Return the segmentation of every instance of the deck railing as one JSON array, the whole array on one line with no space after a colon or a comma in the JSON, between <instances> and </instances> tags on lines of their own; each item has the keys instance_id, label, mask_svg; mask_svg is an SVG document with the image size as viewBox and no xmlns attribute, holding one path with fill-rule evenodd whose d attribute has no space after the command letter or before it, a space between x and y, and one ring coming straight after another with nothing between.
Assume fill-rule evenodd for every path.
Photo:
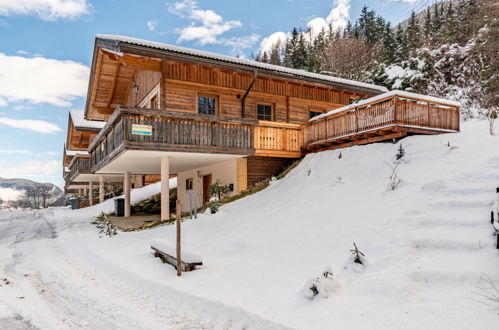
<instances>
[{"instance_id":1,"label":"deck railing","mask_svg":"<svg viewBox=\"0 0 499 330\"><path fill-rule=\"evenodd\" d=\"M411 97L392 95L392 96L356 106L341 110L303 124L303 142L305 146L341 138L365 132L381 129L392 126L402 126L425 129L432 129L440 131L459 131L459 107L451 103L447 104L428 101Z\"/></svg>"},{"instance_id":2,"label":"deck railing","mask_svg":"<svg viewBox=\"0 0 499 330\"><path fill-rule=\"evenodd\" d=\"M200 152L239 154L252 154L254 145L253 129L257 122L253 120L243 119L236 119L218 116L204 115L159 110L118 107L108 121L106 125L96 137L88 149L91 155L91 164L93 168L120 151L125 148L130 149L143 150ZM143 132L137 132L135 128L140 128Z\"/></svg>"},{"instance_id":3,"label":"deck railing","mask_svg":"<svg viewBox=\"0 0 499 330\"><path fill-rule=\"evenodd\" d=\"M302 143L301 138L301 125L266 121L259 121L258 126L255 127L254 140L255 155L268 156L293 157L300 157L301 153L301 147Z\"/></svg>"},{"instance_id":4,"label":"deck railing","mask_svg":"<svg viewBox=\"0 0 499 330\"><path fill-rule=\"evenodd\" d=\"M69 165L69 173L66 177L67 181L69 182L73 182L79 174L86 174L90 173L91 169L91 165L90 156L77 154L74 157Z\"/></svg>"}]
</instances>

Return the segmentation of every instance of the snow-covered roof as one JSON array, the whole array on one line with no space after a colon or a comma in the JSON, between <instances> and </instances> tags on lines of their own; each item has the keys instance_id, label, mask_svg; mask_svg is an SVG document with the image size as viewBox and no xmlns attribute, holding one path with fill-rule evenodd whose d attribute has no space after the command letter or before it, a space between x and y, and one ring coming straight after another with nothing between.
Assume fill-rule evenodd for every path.
<instances>
[{"instance_id":1,"label":"snow-covered roof","mask_svg":"<svg viewBox=\"0 0 499 330\"><path fill-rule=\"evenodd\" d=\"M101 121L94 121L86 120L84 117L84 111L82 110L70 110L70 113L71 119L75 128L80 129L102 129L106 123L107 122Z\"/></svg>"},{"instance_id":2,"label":"snow-covered roof","mask_svg":"<svg viewBox=\"0 0 499 330\"><path fill-rule=\"evenodd\" d=\"M219 54L172 45L124 36L104 34L100 34L96 36L98 39L115 41L152 48L193 56L219 61L260 69L297 76L319 80L335 84L367 89L378 92L386 92L387 90L384 86L380 86L341 78L320 74L310 72L303 70L294 69L281 66L264 63L242 58L238 58Z\"/></svg>"},{"instance_id":3,"label":"snow-covered roof","mask_svg":"<svg viewBox=\"0 0 499 330\"><path fill-rule=\"evenodd\" d=\"M395 96L405 97L410 98L418 99L418 100L437 103L450 106L454 106L458 107L462 105L459 102L431 96L414 93L405 91L397 90L392 90L392 91L385 93L369 98L363 100L359 102L335 109L323 114L321 114L310 119L309 121L313 121L328 116L341 112L349 110L363 105L372 103L381 100Z\"/></svg>"}]
</instances>

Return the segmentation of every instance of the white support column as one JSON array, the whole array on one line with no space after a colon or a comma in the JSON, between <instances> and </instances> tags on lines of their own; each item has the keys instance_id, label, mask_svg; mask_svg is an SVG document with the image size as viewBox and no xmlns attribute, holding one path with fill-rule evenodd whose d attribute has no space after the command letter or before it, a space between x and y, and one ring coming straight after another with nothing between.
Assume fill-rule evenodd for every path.
<instances>
[{"instance_id":1,"label":"white support column","mask_svg":"<svg viewBox=\"0 0 499 330\"><path fill-rule=\"evenodd\" d=\"M124 188L125 201L124 216L126 217L130 217L131 212L130 208L130 192L131 188L130 177L130 172L125 172L124 175L124 181L123 190Z\"/></svg>"},{"instance_id":2,"label":"white support column","mask_svg":"<svg viewBox=\"0 0 499 330\"><path fill-rule=\"evenodd\" d=\"M89 205L92 206L93 204L93 181L89 181Z\"/></svg>"},{"instance_id":3,"label":"white support column","mask_svg":"<svg viewBox=\"0 0 499 330\"><path fill-rule=\"evenodd\" d=\"M170 218L169 201L169 157L167 156L162 156L161 159L161 220L167 220Z\"/></svg>"},{"instance_id":4,"label":"white support column","mask_svg":"<svg viewBox=\"0 0 499 330\"><path fill-rule=\"evenodd\" d=\"M143 175L139 175L135 176L135 188L142 188L143 186Z\"/></svg>"},{"instance_id":5,"label":"white support column","mask_svg":"<svg viewBox=\"0 0 499 330\"><path fill-rule=\"evenodd\" d=\"M99 178L99 203L103 203L104 201L104 179L103 175L100 175Z\"/></svg>"}]
</instances>

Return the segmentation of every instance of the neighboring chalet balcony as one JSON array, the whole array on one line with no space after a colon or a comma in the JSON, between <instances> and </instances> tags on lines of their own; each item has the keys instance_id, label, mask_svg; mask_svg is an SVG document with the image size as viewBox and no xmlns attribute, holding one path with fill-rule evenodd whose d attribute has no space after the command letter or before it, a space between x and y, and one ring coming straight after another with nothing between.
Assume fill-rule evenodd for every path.
<instances>
[{"instance_id":1,"label":"neighboring chalet balcony","mask_svg":"<svg viewBox=\"0 0 499 330\"><path fill-rule=\"evenodd\" d=\"M66 188L76 184L87 184L87 181L82 179L84 175L89 175L91 172L91 162L90 155L76 154L69 164L69 173L65 176Z\"/></svg>"},{"instance_id":2,"label":"neighboring chalet balcony","mask_svg":"<svg viewBox=\"0 0 499 330\"><path fill-rule=\"evenodd\" d=\"M360 102L356 104L344 107L316 117L303 125L304 152L310 152L321 151L398 138L411 134L436 134L454 132L458 132L460 117L459 103L416 94L399 91L393 91Z\"/></svg>"}]
</instances>

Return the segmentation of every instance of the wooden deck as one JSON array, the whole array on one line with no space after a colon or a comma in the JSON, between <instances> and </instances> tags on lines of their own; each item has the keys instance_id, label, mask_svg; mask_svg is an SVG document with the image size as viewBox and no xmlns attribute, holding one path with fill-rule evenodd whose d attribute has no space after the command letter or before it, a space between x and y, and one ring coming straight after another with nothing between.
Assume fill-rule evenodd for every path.
<instances>
[{"instance_id":1,"label":"wooden deck","mask_svg":"<svg viewBox=\"0 0 499 330\"><path fill-rule=\"evenodd\" d=\"M427 97L415 98L403 93L399 95L392 93L386 97L363 101L356 106L344 107L301 125L277 122L238 119L216 116L148 109L118 107L89 147L90 158L80 157L72 161L68 180L73 179L78 171L95 172L119 155L123 150L145 150L179 152L214 153L250 156L290 158L298 158L308 153L394 139L411 134L436 134L459 131L459 107L453 102L436 102ZM145 135L134 132L138 125L150 133Z\"/></svg>"},{"instance_id":2,"label":"wooden deck","mask_svg":"<svg viewBox=\"0 0 499 330\"><path fill-rule=\"evenodd\" d=\"M409 134L438 134L459 131L459 107L452 104L432 102L410 97L393 95L392 96L361 104L341 111L341 110L308 122L303 125L303 152L307 153L346 147L354 145L383 141L402 137Z\"/></svg>"}]
</instances>

